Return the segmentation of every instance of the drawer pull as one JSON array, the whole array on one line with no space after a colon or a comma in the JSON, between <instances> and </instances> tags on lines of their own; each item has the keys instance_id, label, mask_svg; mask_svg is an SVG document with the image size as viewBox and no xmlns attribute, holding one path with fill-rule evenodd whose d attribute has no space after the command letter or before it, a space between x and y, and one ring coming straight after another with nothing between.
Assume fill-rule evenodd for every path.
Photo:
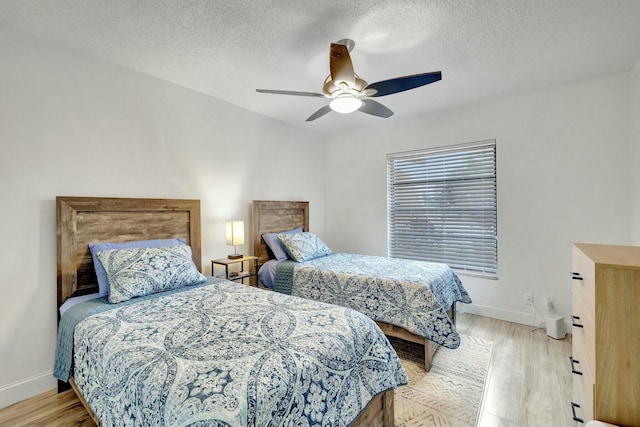
<instances>
[{"instance_id":1,"label":"drawer pull","mask_svg":"<svg viewBox=\"0 0 640 427\"><path fill-rule=\"evenodd\" d=\"M577 370L575 366L575 364L579 364L580 362L577 360L573 359L573 357L569 357L569 358L571 365L571 371L573 374L582 375L584 374L582 372Z\"/></svg>"},{"instance_id":2,"label":"drawer pull","mask_svg":"<svg viewBox=\"0 0 640 427\"><path fill-rule=\"evenodd\" d=\"M573 402L571 402L572 416L574 421L581 423L584 423L584 420L578 417L577 417L575 408L580 408L580 405L577 404Z\"/></svg>"},{"instance_id":3,"label":"drawer pull","mask_svg":"<svg viewBox=\"0 0 640 427\"><path fill-rule=\"evenodd\" d=\"M580 275L579 273L575 272L571 272L572 276L572 279L575 280L583 280L583 279Z\"/></svg>"},{"instance_id":4,"label":"drawer pull","mask_svg":"<svg viewBox=\"0 0 640 427\"><path fill-rule=\"evenodd\" d=\"M580 320L580 317L578 316L571 315L572 322L572 326L580 328L583 328L584 326L576 322Z\"/></svg>"}]
</instances>

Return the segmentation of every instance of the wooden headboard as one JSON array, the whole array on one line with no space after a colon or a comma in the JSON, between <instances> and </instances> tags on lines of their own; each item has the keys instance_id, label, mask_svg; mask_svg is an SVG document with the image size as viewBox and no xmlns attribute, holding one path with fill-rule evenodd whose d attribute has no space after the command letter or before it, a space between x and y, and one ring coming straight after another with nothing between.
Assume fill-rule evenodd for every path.
<instances>
[{"instance_id":1,"label":"wooden headboard","mask_svg":"<svg viewBox=\"0 0 640 427\"><path fill-rule=\"evenodd\" d=\"M253 217L252 228L253 232L254 256L258 257L260 266L269 260L269 251L262 237L263 234L267 233L284 231L299 227L303 227L303 231L309 231L309 202L305 201L259 201L253 200Z\"/></svg>"},{"instance_id":2,"label":"wooden headboard","mask_svg":"<svg viewBox=\"0 0 640 427\"><path fill-rule=\"evenodd\" d=\"M102 242L124 242L153 239L184 238L191 247L193 260L198 269L202 272L201 257L201 241L200 200L174 199L106 198L84 197L68 197L58 196L56 200L57 228L57 299L58 309L68 297L98 292L98 285L88 244Z\"/></svg>"}]
</instances>

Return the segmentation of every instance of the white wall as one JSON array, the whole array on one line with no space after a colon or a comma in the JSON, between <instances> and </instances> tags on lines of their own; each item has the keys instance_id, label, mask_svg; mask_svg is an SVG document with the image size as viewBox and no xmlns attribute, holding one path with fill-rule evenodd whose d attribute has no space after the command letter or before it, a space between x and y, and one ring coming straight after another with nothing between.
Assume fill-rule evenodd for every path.
<instances>
[{"instance_id":1,"label":"white wall","mask_svg":"<svg viewBox=\"0 0 640 427\"><path fill-rule=\"evenodd\" d=\"M631 109L632 135L632 139L634 147L632 170L634 174L633 189L632 197L634 202L633 216L632 243L635 245L640 245L640 58L635 64L631 72L631 90L632 104Z\"/></svg>"},{"instance_id":2,"label":"white wall","mask_svg":"<svg viewBox=\"0 0 640 427\"><path fill-rule=\"evenodd\" d=\"M570 314L570 290L571 242L630 244L632 175L629 98L630 74L624 73L480 103L406 120L401 119L402 111L378 127L332 135L327 142L326 239L334 250L387 256L386 199L386 154L428 147L441 146L495 138L497 142L499 280L488 280L460 275L474 302L473 306L460 307L467 311L523 323L532 322L532 311L522 303L524 292L533 292L535 304L542 315L547 314L543 303L545 294L555 296L558 312L564 315Z\"/></svg>"},{"instance_id":3,"label":"white wall","mask_svg":"<svg viewBox=\"0 0 640 427\"><path fill-rule=\"evenodd\" d=\"M210 259L225 256L231 249L224 242L224 220L245 219L248 235L250 204L252 199L310 200L312 228L322 234L324 226L323 170L320 137L172 84L0 27L0 188L2 236L5 243L0 248L0 408L54 387L56 383L51 376L56 333L56 238L55 199L56 195L181 198L196 198L202 201L202 258L206 273L210 271ZM239 250L251 253L250 241Z\"/></svg>"}]
</instances>

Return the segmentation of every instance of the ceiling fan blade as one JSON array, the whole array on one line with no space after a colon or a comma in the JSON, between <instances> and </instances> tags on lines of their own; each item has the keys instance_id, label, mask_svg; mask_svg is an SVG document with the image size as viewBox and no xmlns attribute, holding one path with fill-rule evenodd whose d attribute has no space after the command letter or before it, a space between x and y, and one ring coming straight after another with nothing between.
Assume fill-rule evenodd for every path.
<instances>
[{"instance_id":1,"label":"ceiling fan blade","mask_svg":"<svg viewBox=\"0 0 640 427\"><path fill-rule=\"evenodd\" d=\"M332 43L330 49L330 71L332 80L336 86L339 86L340 82L345 82L352 88L355 83L355 74L347 46L342 44Z\"/></svg>"},{"instance_id":2,"label":"ceiling fan blade","mask_svg":"<svg viewBox=\"0 0 640 427\"><path fill-rule=\"evenodd\" d=\"M438 81L442 79L442 74L439 70L438 72L425 73L395 78L373 83L367 86L365 89L374 89L378 92L369 96L374 97L378 97L396 93L412 89Z\"/></svg>"},{"instance_id":3,"label":"ceiling fan blade","mask_svg":"<svg viewBox=\"0 0 640 427\"><path fill-rule=\"evenodd\" d=\"M256 89L257 92L264 93L278 94L287 95L301 96L314 97L320 97L324 98L326 96L325 95L318 93L308 92L290 91L278 90Z\"/></svg>"},{"instance_id":4,"label":"ceiling fan blade","mask_svg":"<svg viewBox=\"0 0 640 427\"><path fill-rule=\"evenodd\" d=\"M305 120L308 121L312 121L318 118L323 116L332 111L332 110L329 105L325 105L314 113L309 117Z\"/></svg>"},{"instance_id":5,"label":"ceiling fan blade","mask_svg":"<svg viewBox=\"0 0 640 427\"><path fill-rule=\"evenodd\" d=\"M395 113L387 107L380 103L376 101L368 99L363 100L363 105L359 109L359 111L372 115L379 117L386 118L391 116Z\"/></svg>"}]
</instances>

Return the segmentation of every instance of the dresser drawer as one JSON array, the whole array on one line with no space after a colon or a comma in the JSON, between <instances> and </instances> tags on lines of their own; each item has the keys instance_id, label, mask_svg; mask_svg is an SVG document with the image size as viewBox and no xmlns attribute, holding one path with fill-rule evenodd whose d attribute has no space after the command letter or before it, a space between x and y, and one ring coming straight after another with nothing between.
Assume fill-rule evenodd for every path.
<instances>
[{"instance_id":1,"label":"dresser drawer","mask_svg":"<svg viewBox=\"0 0 640 427\"><path fill-rule=\"evenodd\" d=\"M585 424L589 421L593 420L593 406L594 408L593 396L594 382L588 370L582 370L582 375L572 374L573 380L572 408L574 420L578 421L578 419L582 420Z\"/></svg>"},{"instance_id":2,"label":"dresser drawer","mask_svg":"<svg viewBox=\"0 0 640 427\"><path fill-rule=\"evenodd\" d=\"M573 364L572 369L583 373L588 372L590 378L595 379L595 358L592 357L594 353L589 353L584 345L585 343L584 335L581 331L576 333L575 329L572 340L572 359L575 363Z\"/></svg>"},{"instance_id":3,"label":"dresser drawer","mask_svg":"<svg viewBox=\"0 0 640 427\"><path fill-rule=\"evenodd\" d=\"M593 326L589 321L589 316L584 316L573 320L574 324L572 327L572 352L574 359L578 360L584 370L588 370L593 378L595 376L596 368L595 337L595 330ZM582 327L574 326L576 325L582 325Z\"/></svg>"},{"instance_id":4,"label":"dresser drawer","mask_svg":"<svg viewBox=\"0 0 640 427\"><path fill-rule=\"evenodd\" d=\"M592 284L595 282L595 267L594 262L581 251L581 250L574 246L572 256L572 273L575 273L581 277L582 277L583 281L587 281Z\"/></svg>"},{"instance_id":5,"label":"dresser drawer","mask_svg":"<svg viewBox=\"0 0 640 427\"><path fill-rule=\"evenodd\" d=\"M594 392L593 365L589 363L581 338L577 342L574 337L572 344L572 358L570 359L571 365L573 386L572 401L574 404L572 409L574 418L582 419L585 423L594 418L594 402L593 398Z\"/></svg>"},{"instance_id":6,"label":"dresser drawer","mask_svg":"<svg viewBox=\"0 0 640 427\"><path fill-rule=\"evenodd\" d=\"M577 317L581 320L572 323L583 325L586 329L594 330L595 326L595 301L587 291L580 285L573 284L572 289L572 316Z\"/></svg>"},{"instance_id":7,"label":"dresser drawer","mask_svg":"<svg viewBox=\"0 0 640 427\"><path fill-rule=\"evenodd\" d=\"M595 313L595 266L591 260L584 255L581 251L574 247L573 251L572 276L572 289L574 309L580 308L593 316ZM575 306L579 303L579 307Z\"/></svg>"},{"instance_id":8,"label":"dresser drawer","mask_svg":"<svg viewBox=\"0 0 640 427\"><path fill-rule=\"evenodd\" d=\"M572 294L572 300L574 313L579 315L578 311L583 312L580 314L590 317L593 321L595 316L595 296L594 287L582 282L576 283L574 282L571 288Z\"/></svg>"}]
</instances>

